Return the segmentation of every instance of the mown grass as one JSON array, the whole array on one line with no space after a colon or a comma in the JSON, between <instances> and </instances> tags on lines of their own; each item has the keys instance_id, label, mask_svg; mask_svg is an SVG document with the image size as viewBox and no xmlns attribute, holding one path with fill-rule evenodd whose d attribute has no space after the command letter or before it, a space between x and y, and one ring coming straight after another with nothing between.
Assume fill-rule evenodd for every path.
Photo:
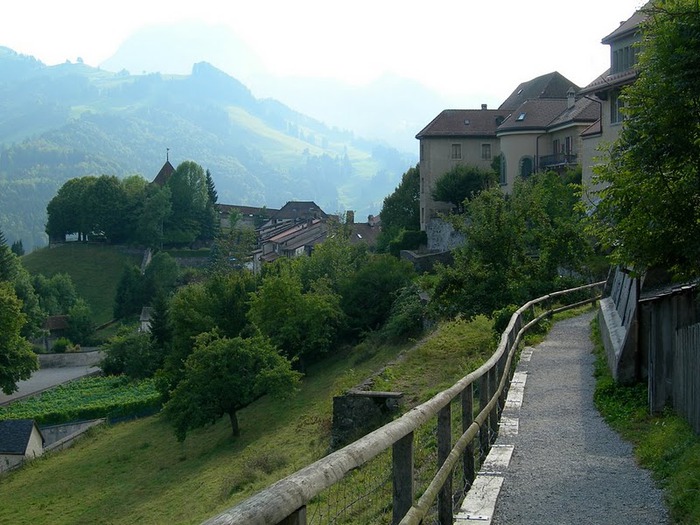
<instances>
[{"instance_id":1,"label":"mown grass","mask_svg":"<svg viewBox=\"0 0 700 525\"><path fill-rule=\"evenodd\" d=\"M646 383L627 386L615 384L607 366L604 349L601 344L598 323L593 321L593 337L596 348L596 388L594 396L596 406L607 423L634 446L635 454L640 464L651 471L653 476L664 490L666 501L673 523L684 525L700 525L700 436L696 435L685 421L670 410L658 415L649 415Z\"/></svg>"},{"instance_id":2,"label":"mown grass","mask_svg":"<svg viewBox=\"0 0 700 525\"><path fill-rule=\"evenodd\" d=\"M449 385L473 365L482 361L494 340L489 321L482 318L473 323L459 322L447 325L410 351L409 346L374 346L368 343L353 349L345 349L309 370L297 394L283 400L263 398L239 413L241 436L233 440L227 419L191 433L183 443L178 443L169 424L160 415L100 428L68 450L41 458L0 479L0 523L27 524L45 523L66 524L98 523L125 524L199 523L248 497L262 488L324 456L329 450L333 397L358 384L390 362L391 388L401 389L412 402L426 400L441 385ZM472 359L472 351L480 354Z\"/></svg>"},{"instance_id":3,"label":"mown grass","mask_svg":"<svg viewBox=\"0 0 700 525\"><path fill-rule=\"evenodd\" d=\"M86 300L92 311L93 321L98 325L108 322L112 317L116 292L119 280L126 264L140 264L141 260L140 256L124 254L118 247L106 245L91 245L79 243L68 243L54 248L45 248L34 251L22 258L23 264L31 274L42 274L49 278L58 273L68 274L72 279L79 296Z\"/></svg>"}]
</instances>

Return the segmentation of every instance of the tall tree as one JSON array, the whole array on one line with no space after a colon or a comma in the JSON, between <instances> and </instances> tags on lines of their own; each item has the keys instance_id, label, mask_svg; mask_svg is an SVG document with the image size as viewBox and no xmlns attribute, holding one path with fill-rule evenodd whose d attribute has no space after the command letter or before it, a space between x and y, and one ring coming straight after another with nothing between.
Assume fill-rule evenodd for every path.
<instances>
[{"instance_id":1,"label":"tall tree","mask_svg":"<svg viewBox=\"0 0 700 525\"><path fill-rule=\"evenodd\" d=\"M625 122L618 139L612 146L607 162L599 169L597 181L606 186L600 193L601 200L595 212L593 230L611 252L613 260L641 271L656 266L668 269L680 278L699 275L700 271L700 130L700 12L697 0L654 1L646 11L649 17L642 26L643 38L638 65L639 72L637 80L623 91Z\"/></svg>"},{"instance_id":2,"label":"tall tree","mask_svg":"<svg viewBox=\"0 0 700 525\"><path fill-rule=\"evenodd\" d=\"M38 363L36 355L32 352L30 343L21 336L21 331L26 321L26 316L21 312L22 304L15 294L11 284L7 282L0 282L0 389L6 394L10 394L17 390L17 381L28 379L33 371L38 370Z\"/></svg>"},{"instance_id":3,"label":"tall tree","mask_svg":"<svg viewBox=\"0 0 700 525\"><path fill-rule=\"evenodd\" d=\"M171 192L172 214L166 224L166 240L176 243L183 244L191 243L200 237L206 215L207 206L209 198L204 170L201 166L191 161L185 161L179 165L168 180L167 184Z\"/></svg>"},{"instance_id":4,"label":"tall tree","mask_svg":"<svg viewBox=\"0 0 700 525\"><path fill-rule=\"evenodd\" d=\"M380 215L382 223L382 230L378 240L378 248L382 251L387 251L390 242L399 235L402 230L420 230L420 177L419 164L403 174L401 182L392 194L386 197L383 202L383 206Z\"/></svg>"}]
</instances>

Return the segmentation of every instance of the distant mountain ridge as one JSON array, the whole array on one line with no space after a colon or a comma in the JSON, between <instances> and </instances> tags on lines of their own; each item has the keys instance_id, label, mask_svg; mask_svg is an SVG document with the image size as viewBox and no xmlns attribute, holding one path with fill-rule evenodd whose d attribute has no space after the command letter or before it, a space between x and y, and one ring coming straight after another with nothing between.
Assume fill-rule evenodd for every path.
<instances>
[{"instance_id":1,"label":"distant mountain ridge","mask_svg":"<svg viewBox=\"0 0 700 525\"><path fill-rule=\"evenodd\" d=\"M257 99L244 84L206 62L196 63L188 75L132 75L126 71L114 73L73 62L48 67L32 57L23 56L7 48L0 48L0 227L10 242L21 238L26 248L45 244L45 206L65 180L77 176L105 174L123 176L137 173L151 181L164 162L166 148L170 148L170 159L174 164L191 159L212 172L220 202L279 207L289 200L313 200L329 213L353 209L358 217L379 211L383 198L394 190L404 172L417 161L414 154L402 153L379 142L362 139L349 131L332 128L273 99Z\"/></svg>"}]
</instances>

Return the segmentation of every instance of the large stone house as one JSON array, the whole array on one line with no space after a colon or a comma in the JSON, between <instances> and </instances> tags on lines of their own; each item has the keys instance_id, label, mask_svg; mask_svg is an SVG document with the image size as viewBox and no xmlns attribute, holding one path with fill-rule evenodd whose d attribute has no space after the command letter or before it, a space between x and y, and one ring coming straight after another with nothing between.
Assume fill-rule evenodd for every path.
<instances>
[{"instance_id":1,"label":"large stone house","mask_svg":"<svg viewBox=\"0 0 700 525\"><path fill-rule=\"evenodd\" d=\"M577 98L578 86L559 73L553 72L521 83L497 110L489 110L484 104L480 110L444 110L415 136L420 142L420 215L421 229L428 232L428 241L430 249L444 249L450 246L437 246L431 239L445 237L439 216L451 209L451 204L433 201L431 193L436 181L443 175L459 164L490 168L494 158L500 156L500 184L506 192L511 192L516 178L525 177L541 169L560 169L577 164L580 147L580 133L600 117L600 105L589 98Z\"/></svg>"},{"instance_id":2,"label":"large stone house","mask_svg":"<svg viewBox=\"0 0 700 525\"><path fill-rule=\"evenodd\" d=\"M623 121L621 91L624 87L634 82L637 76L636 66L639 49L637 45L641 39L640 24L647 18L643 10L635 12L628 20L621 23L617 29L602 39L602 44L610 46L610 68L578 93L582 96L595 97L601 103L601 114L599 119L582 133L582 179L586 193L584 197L592 204L596 198L593 192L597 189L593 184L592 179L594 166L606 156L602 148L616 140L622 127Z\"/></svg>"}]
</instances>

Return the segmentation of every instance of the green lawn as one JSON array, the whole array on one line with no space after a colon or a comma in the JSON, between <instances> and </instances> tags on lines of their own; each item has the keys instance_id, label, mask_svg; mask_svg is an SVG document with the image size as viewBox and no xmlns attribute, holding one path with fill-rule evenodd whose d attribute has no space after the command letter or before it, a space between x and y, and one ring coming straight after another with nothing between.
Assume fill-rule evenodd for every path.
<instances>
[{"instance_id":1,"label":"green lawn","mask_svg":"<svg viewBox=\"0 0 700 525\"><path fill-rule=\"evenodd\" d=\"M66 273L72 278L79 295L87 301L92 310L94 322L99 325L111 320L117 286L125 264L140 264L142 258L138 255L125 254L117 247L106 245L90 245L78 243L70 243L53 248L45 248L34 251L22 258L22 262L29 272L33 274L41 273L48 277L58 273Z\"/></svg>"}]
</instances>

